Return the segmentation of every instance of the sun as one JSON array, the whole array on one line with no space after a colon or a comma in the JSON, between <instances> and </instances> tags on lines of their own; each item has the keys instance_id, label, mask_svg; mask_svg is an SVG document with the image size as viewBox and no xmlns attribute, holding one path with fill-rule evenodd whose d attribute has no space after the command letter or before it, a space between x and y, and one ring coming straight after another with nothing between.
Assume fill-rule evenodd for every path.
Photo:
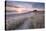
<instances>
[{"instance_id":1,"label":"sun","mask_svg":"<svg viewBox=\"0 0 46 31\"><path fill-rule=\"evenodd\" d=\"M17 13L25 13L23 12L27 9L23 8L16 8Z\"/></svg>"}]
</instances>

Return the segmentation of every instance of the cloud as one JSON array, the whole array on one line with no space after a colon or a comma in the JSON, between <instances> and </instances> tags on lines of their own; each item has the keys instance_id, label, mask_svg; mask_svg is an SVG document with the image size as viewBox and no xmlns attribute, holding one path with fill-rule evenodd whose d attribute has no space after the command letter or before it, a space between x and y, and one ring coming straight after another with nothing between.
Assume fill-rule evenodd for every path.
<instances>
[{"instance_id":1,"label":"cloud","mask_svg":"<svg viewBox=\"0 0 46 31\"><path fill-rule=\"evenodd\" d=\"M35 10L42 11L44 10L44 4L42 3L38 3L26 2L20 2L12 1L8 1L6 6L6 10L11 11L17 11L18 13L22 13ZM41 7L40 8L40 6L41 6Z\"/></svg>"}]
</instances>

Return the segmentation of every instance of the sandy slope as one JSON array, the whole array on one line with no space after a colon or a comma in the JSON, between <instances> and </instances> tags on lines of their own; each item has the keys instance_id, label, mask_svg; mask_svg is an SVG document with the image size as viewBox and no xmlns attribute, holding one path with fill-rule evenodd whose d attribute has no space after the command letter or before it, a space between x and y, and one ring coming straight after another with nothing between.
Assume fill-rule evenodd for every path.
<instances>
[{"instance_id":1,"label":"sandy slope","mask_svg":"<svg viewBox=\"0 0 46 31\"><path fill-rule=\"evenodd\" d=\"M33 13L21 14L12 14L11 12L11 15L9 14L6 15L6 29L12 30L19 29L26 29L39 28L43 28L44 26L44 13L43 12L41 13L35 13L31 12Z\"/></svg>"}]
</instances>

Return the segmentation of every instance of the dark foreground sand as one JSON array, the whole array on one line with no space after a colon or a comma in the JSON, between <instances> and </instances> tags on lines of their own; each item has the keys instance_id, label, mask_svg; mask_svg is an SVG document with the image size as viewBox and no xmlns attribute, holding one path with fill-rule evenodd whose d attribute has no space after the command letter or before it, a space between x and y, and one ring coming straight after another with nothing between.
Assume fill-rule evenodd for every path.
<instances>
[{"instance_id":1,"label":"dark foreground sand","mask_svg":"<svg viewBox=\"0 0 46 31\"><path fill-rule=\"evenodd\" d=\"M44 28L45 27L44 24L44 12L39 12L41 11L37 12L33 12L29 13L25 14L27 13L23 14L17 14L13 13L9 14L6 14L6 30L17 30L30 29L35 29Z\"/></svg>"}]
</instances>

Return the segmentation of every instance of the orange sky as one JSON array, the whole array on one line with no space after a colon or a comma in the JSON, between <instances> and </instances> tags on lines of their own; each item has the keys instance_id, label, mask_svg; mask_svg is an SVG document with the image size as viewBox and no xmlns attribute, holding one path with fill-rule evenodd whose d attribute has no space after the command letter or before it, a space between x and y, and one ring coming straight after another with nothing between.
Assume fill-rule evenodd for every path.
<instances>
[{"instance_id":1,"label":"orange sky","mask_svg":"<svg viewBox=\"0 0 46 31\"><path fill-rule=\"evenodd\" d=\"M20 6L20 8L8 7L7 5L6 10L15 11L17 11L17 13L22 13L35 10L36 9L39 11L39 10L42 11L44 9L33 8L21 8Z\"/></svg>"}]
</instances>

